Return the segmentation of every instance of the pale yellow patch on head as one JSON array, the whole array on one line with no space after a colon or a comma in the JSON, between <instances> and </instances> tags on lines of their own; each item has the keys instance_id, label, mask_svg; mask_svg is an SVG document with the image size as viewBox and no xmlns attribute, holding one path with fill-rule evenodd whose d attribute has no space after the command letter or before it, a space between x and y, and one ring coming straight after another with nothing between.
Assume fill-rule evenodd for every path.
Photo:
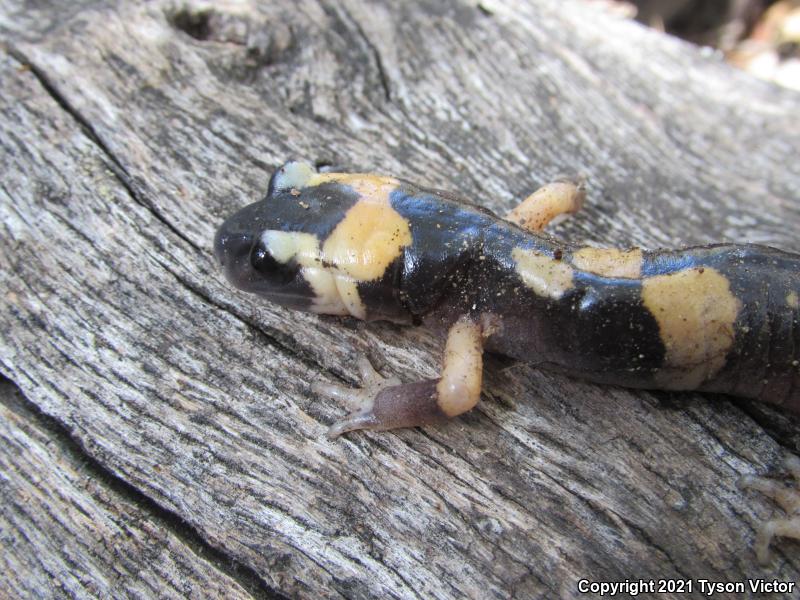
<instances>
[{"instance_id":1,"label":"pale yellow patch on head","mask_svg":"<svg viewBox=\"0 0 800 600\"><path fill-rule=\"evenodd\" d=\"M798 294L795 292L790 292L786 298L786 302L788 306L792 309L797 309L800 305L800 298L798 298Z\"/></svg>"},{"instance_id":2,"label":"pale yellow patch on head","mask_svg":"<svg viewBox=\"0 0 800 600\"><path fill-rule=\"evenodd\" d=\"M351 315L364 321L367 317L366 308L361 300L356 283L350 276L341 273L337 273L333 276L339 297Z\"/></svg>"},{"instance_id":3,"label":"pale yellow patch on head","mask_svg":"<svg viewBox=\"0 0 800 600\"><path fill-rule=\"evenodd\" d=\"M741 307L741 302L732 294L727 278L712 267L687 269L674 273L645 278L642 283L642 297L644 304L658 322L661 338L666 350L666 367L656 376L660 384L669 389L694 389L712 377L725 365L726 355L734 341L734 324Z\"/></svg>"},{"instance_id":4,"label":"pale yellow patch on head","mask_svg":"<svg viewBox=\"0 0 800 600\"><path fill-rule=\"evenodd\" d=\"M568 264L533 250L518 248L513 248L512 257L516 264L515 269L525 284L539 295L557 300L563 296L565 292L574 287L573 276L575 270Z\"/></svg>"},{"instance_id":5,"label":"pale yellow patch on head","mask_svg":"<svg viewBox=\"0 0 800 600\"><path fill-rule=\"evenodd\" d=\"M610 248L601 248L585 247L573 253L572 263L577 269L605 277L635 279L641 276L643 258L641 249L622 250Z\"/></svg>"},{"instance_id":6,"label":"pale yellow patch on head","mask_svg":"<svg viewBox=\"0 0 800 600\"><path fill-rule=\"evenodd\" d=\"M303 267L302 274L313 290L315 297L312 303L311 311L320 314L337 315L341 316L350 315L361 318L365 310L357 293L354 298L350 296L349 303L345 303L335 277L328 269L319 267Z\"/></svg>"},{"instance_id":7,"label":"pale yellow patch on head","mask_svg":"<svg viewBox=\"0 0 800 600\"><path fill-rule=\"evenodd\" d=\"M449 417L455 416L473 408L480 398L482 382L482 335L480 325L467 320L463 320L454 324L449 331L444 354L442 374L436 388L438 407Z\"/></svg>"},{"instance_id":8,"label":"pale yellow patch on head","mask_svg":"<svg viewBox=\"0 0 800 600\"><path fill-rule=\"evenodd\" d=\"M301 267L301 273L311 287L315 296L310 310L321 314L344 315L351 314L358 317L366 312L356 289L354 295L350 289L346 302L341 293L334 274L323 263L317 237L308 233L267 230L262 235L262 241L275 260L285 264L294 258Z\"/></svg>"},{"instance_id":9,"label":"pale yellow patch on head","mask_svg":"<svg viewBox=\"0 0 800 600\"><path fill-rule=\"evenodd\" d=\"M292 161L282 166L276 174L274 180L275 189L280 191L287 190L293 190L305 187L315 172L312 166L306 163L297 161Z\"/></svg>"},{"instance_id":10,"label":"pale yellow patch on head","mask_svg":"<svg viewBox=\"0 0 800 600\"><path fill-rule=\"evenodd\" d=\"M388 267L401 253L403 248L411 244L412 238L409 222L391 207L389 194L396 189L399 182L392 178L369 175L327 174L333 180L351 187L361 195L359 201L347 211L343 219L324 242L322 255L339 270L358 282L375 280L383 275Z\"/></svg>"},{"instance_id":11,"label":"pale yellow patch on head","mask_svg":"<svg viewBox=\"0 0 800 600\"><path fill-rule=\"evenodd\" d=\"M277 261L285 264L294 258L301 266L318 266L319 254L319 245L317 237L312 234L299 232L272 230L267 230L262 233L262 241L266 248Z\"/></svg>"}]
</instances>

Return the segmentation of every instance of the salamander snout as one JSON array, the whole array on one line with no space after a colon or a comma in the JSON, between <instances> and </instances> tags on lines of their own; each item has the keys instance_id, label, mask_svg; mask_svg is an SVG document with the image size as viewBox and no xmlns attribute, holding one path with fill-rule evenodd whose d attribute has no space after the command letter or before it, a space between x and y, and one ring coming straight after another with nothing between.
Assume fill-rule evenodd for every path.
<instances>
[{"instance_id":1,"label":"salamander snout","mask_svg":"<svg viewBox=\"0 0 800 600\"><path fill-rule=\"evenodd\" d=\"M214 241L214 254L229 282L239 289L259 294L285 306L304 309L316 296L303 274L303 262L313 261L310 277L318 273L320 265L310 257L317 246L316 238L302 233L272 229L278 225L274 214L275 210L266 200L242 208L226 220L217 230Z\"/></svg>"},{"instance_id":2,"label":"salamander snout","mask_svg":"<svg viewBox=\"0 0 800 600\"><path fill-rule=\"evenodd\" d=\"M214 254L227 279L236 287L248 291L260 291L253 287L258 286L256 273L251 262L251 255L253 247L264 228L268 226L269 214L268 206L262 201L251 204L240 209L225 220L217 230L214 241Z\"/></svg>"},{"instance_id":3,"label":"salamander snout","mask_svg":"<svg viewBox=\"0 0 800 600\"><path fill-rule=\"evenodd\" d=\"M250 255L253 244L253 234L228 230L224 223L216 233L214 241L214 254L226 277L232 284L239 288L245 288L252 271L250 264Z\"/></svg>"}]
</instances>

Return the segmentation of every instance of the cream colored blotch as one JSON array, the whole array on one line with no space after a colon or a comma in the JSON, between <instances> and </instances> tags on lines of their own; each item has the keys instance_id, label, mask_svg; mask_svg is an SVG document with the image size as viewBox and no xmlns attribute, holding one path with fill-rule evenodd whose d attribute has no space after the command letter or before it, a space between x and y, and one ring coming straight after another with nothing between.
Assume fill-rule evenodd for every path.
<instances>
[{"instance_id":1,"label":"cream colored blotch","mask_svg":"<svg viewBox=\"0 0 800 600\"><path fill-rule=\"evenodd\" d=\"M317 237L308 233L267 230L262 235L262 242L275 260L284 264L293 259L300 265L302 274L313 290L315 297L312 303L312 311L321 314L343 315L354 314L350 309L363 314L363 309L357 296L355 301L351 299L350 306L343 301L333 274L324 266L322 261Z\"/></svg>"},{"instance_id":2,"label":"cream colored blotch","mask_svg":"<svg viewBox=\"0 0 800 600\"><path fill-rule=\"evenodd\" d=\"M538 295L556 300L562 297L566 291L574 287L573 276L575 271L569 264L540 253L534 250L519 248L513 248L512 257L516 263L515 267L523 282Z\"/></svg>"},{"instance_id":3,"label":"cream colored blotch","mask_svg":"<svg viewBox=\"0 0 800 600\"><path fill-rule=\"evenodd\" d=\"M340 270L358 281L370 281L380 278L396 258L400 256L403 247L411 244L411 234L408 222L389 205L368 200L361 200L351 208L327 239L323 246L323 256Z\"/></svg>"},{"instance_id":4,"label":"cream colored blotch","mask_svg":"<svg viewBox=\"0 0 800 600\"><path fill-rule=\"evenodd\" d=\"M316 173L313 168L307 163L297 161L293 161L281 166L273 181L276 191L284 191L294 188L299 189L305 187Z\"/></svg>"},{"instance_id":5,"label":"cream colored blotch","mask_svg":"<svg viewBox=\"0 0 800 600\"><path fill-rule=\"evenodd\" d=\"M323 253L326 260L334 264L339 270L358 282L372 281L381 277L392 262L401 254L403 247L411 244L412 239L409 222L391 207L389 194L400 184L396 179L371 175L321 174L314 178L323 181L335 181L353 188L360 196L358 202L348 210L343 219L324 242Z\"/></svg>"},{"instance_id":6,"label":"cream colored blotch","mask_svg":"<svg viewBox=\"0 0 800 600\"><path fill-rule=\"evenodd\" d=\"M645 307L655 316L666 352L666 366L657 376L660 385L668 389L694 389L715 375L725 364L727 354L734 342L734 325L742 303L732 294L727 278L713 268L698 267L669 274L645 278L642 283L642 297Z\"/></svg>"},{"instance_id":7,"label":"cream colored blotch","mask_svg":"<svg viewBox=\"0 0 800 600\"><path fill-rule=\"evenodd\" d=\"M635 279L641 276L643 257L641 249L622 250L611 248L601 248L585 247L573 253L572 263L577 269L605 277Z\"/></svg>"}]
</instances>

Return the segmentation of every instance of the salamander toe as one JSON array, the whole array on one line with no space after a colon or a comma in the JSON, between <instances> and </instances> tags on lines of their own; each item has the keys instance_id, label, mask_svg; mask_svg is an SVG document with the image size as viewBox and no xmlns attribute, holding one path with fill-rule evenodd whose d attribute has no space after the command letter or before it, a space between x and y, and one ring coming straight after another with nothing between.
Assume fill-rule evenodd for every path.
<instances>
[{"instance_id":1,"label":"salamander toe","mask_svg":"<svg viewBox=\"0 0 800 600\"><path fill-rule=\"evenodd\" d=\"M758 529L755 544L755 552L759 563L763 565L769 563L769 548L774 537L788 537L800 540L800 483L800 458L792 455L785 459L784 466L791 473L794 480L794 487L788 487L782 482L776 480L753 476L745 476L739 481L742 488L754 489L771 498L785 511L787 517L771 519L762 524Z\"/></svg>"}]
</instances>

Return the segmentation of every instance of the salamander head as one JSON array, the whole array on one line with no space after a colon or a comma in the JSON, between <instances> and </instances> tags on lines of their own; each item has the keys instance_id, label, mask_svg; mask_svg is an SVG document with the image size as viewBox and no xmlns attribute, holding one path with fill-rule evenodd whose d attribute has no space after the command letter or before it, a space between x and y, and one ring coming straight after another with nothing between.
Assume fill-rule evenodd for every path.
<instances>
[{"instance_id":1,"label":"salamander head","mask_svg":"<svg viewBox=\"0 0 800 600\"><path fill-rule=\"evenodd\" d=\"M411 240L408 223L390 207L389 196L399 183L393 178L362 174L316 173L309 164L289 161L272 175L266 198L243 208L226 220L215 234L214 252L228 280L237 288L256 293L284 306L320 313L368 318L365 294L381 291L391 296L392 290L381 286L380 281L392 280L392 270L402 263L402 250ZM383 307L388 304L385 299L378 303Z\"/></svg>"},{"instance_id":2,"label":"salamander head","mask_svg":"<svg viewBox=\"0 0 800 600\"><path fill-rule=\"evenodd\" d=\"M309 309L316 296L314 290L302 273L303 268L312 266L314 246L318 246L318 238L312 233L308 233L298 221L302 208L301 191L315 171L308 164L297 162L289 162L278 169L271 178L266 198L242 208L227 219L217 230L214 242L214 252L228 280L237 288L264 296L275 302L292 308Z\"/></svg>"}]
</instances>

